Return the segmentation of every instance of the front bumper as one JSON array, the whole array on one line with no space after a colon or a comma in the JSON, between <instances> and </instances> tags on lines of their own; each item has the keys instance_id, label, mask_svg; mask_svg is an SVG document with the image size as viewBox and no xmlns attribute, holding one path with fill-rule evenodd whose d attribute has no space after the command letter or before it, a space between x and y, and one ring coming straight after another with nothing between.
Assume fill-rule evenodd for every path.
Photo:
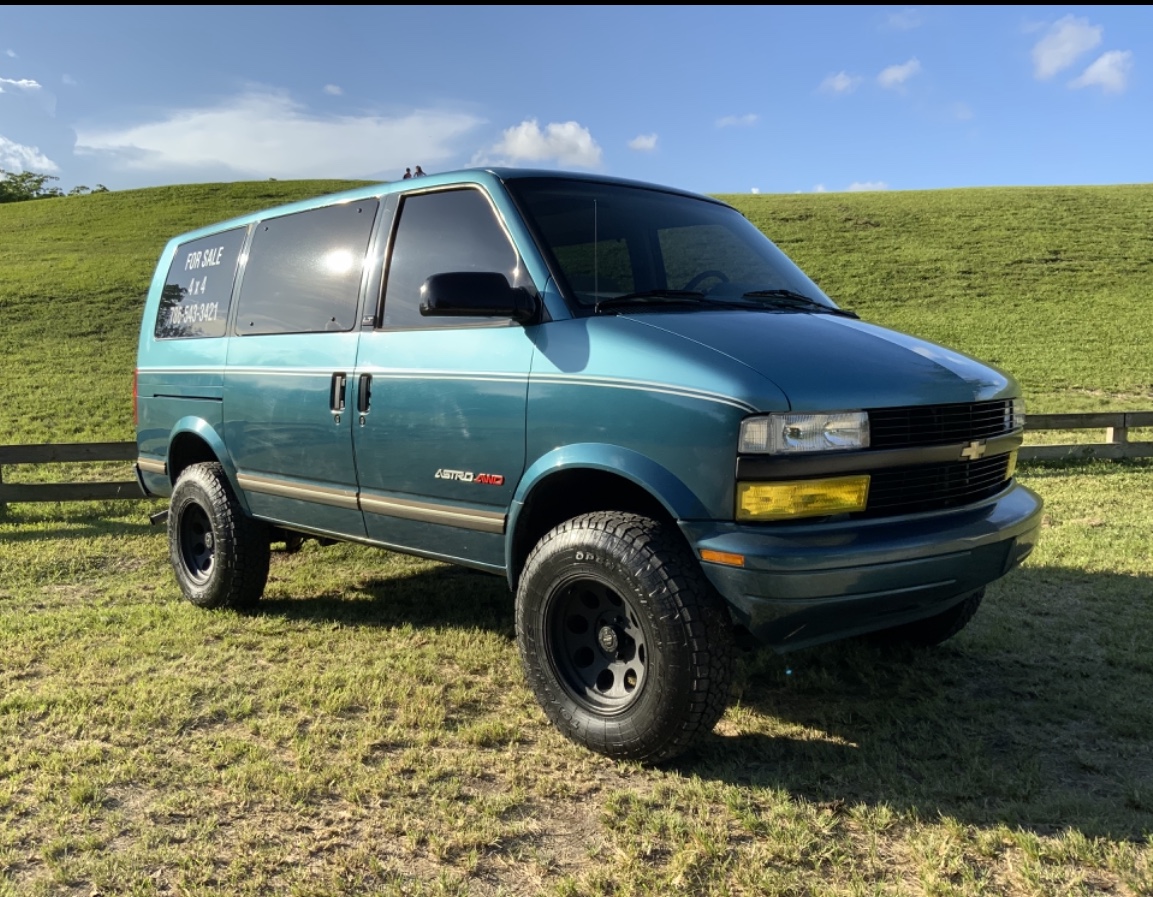
<instances>
[{"instance_id":1,"label":"front bumper","mask_svg":"<svg viewBox=\"0 0 1153 897\"><path fill-rule=\"evenodd\" d=\"M1040 528L1042 500L1030 490L1014 482L1009 489L983 503L961 509L883 519L804 525L754 526L731 523L681 521L681 528L698 554L706 549L744 556L743 567L701 561L706 576L731 605L735 618L761 640L782 652L894 626L940 613L972 592L1003 576L1031 552Z\"/></svg>"}]
</instances>

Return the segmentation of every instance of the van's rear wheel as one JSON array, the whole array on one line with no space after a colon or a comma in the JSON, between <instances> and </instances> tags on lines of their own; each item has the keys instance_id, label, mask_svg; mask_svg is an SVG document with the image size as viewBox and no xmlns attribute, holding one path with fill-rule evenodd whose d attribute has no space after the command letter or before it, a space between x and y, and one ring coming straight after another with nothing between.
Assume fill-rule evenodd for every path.
<instances>
[{"instance_id":1,"label":"van's rear wheel","mask_svg":"<svg viewBox=\"0 0 1153 897\"><path fill-rule=\"evenodd\" d=\"M595 751L616 758L655 762L681 754L697 737L711 730L726 707L732 670L732 627L728 612L679 538L654 520L634 514L600 512L580 516L555 528L540 541L529 557L519 583L516 608L518 644L529 682L547 716L567 737Z\"/></svg>"},{"instance_id":2,"label":"van's rear wheel","mask_svg":"<svg viewBox=\"0 0 1153 897\"><path fill-rule=\"evenodd\" d=\"M185 598L193 604L205 608L229 607L238 609L251 607L260 600L267 580L270 558L269 530L265 525L246 516L239 504L219 463L202 463L189 466L181 473L173 490L168 518L169 555L176 579Z\"/></svg>"}]
</instances>

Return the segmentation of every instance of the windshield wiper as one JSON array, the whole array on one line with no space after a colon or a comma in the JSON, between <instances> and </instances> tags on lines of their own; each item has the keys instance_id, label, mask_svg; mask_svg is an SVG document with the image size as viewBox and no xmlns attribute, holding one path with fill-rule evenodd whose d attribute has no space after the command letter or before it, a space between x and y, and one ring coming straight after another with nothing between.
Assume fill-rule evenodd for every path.
<instances>
[{"instance_id":1,"label":"windshield wiper","mask_svg":"<svg viewBox=\"0 0 1153 897\"><path fill-rule=\"evenodd\" d=\"M595 311L599 313L602 309L633 305L653 306L672 305L697 305L707 302L705 294L699 291L678 290L672 289L652 289L625 294L601 300L595 304Z\"/></svg>"},{"instance_id":2,"label":"windshield wiper","mask_svg":"<svg viewBox=\"0 0 1153 897\"><path fill-rule=\"evenodd\" d=\"M802 307L808 310L820 311L826 313L855 319L859 319L859 315L852 311L831 306L789 289L766 289L746 292L742 294L742 298L767 299L794 307Z\"/></svg>"}]
</instances>

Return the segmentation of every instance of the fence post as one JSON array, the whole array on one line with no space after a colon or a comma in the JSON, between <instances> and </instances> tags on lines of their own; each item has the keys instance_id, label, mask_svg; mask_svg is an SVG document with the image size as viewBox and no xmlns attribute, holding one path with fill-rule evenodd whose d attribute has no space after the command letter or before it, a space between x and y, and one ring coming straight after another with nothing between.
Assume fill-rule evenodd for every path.
<instances>
[{"instance_id":1,"label":"fence post","mask_svg":"<svg viewBox=\"0 0 1153 897\"><path fill-rule=\"evenodd\" d=\"M1128 444L1128 426L1121 426L1119 427L1106 427L1106 442L1110 444Z\"/></svg>"}]
</instances>

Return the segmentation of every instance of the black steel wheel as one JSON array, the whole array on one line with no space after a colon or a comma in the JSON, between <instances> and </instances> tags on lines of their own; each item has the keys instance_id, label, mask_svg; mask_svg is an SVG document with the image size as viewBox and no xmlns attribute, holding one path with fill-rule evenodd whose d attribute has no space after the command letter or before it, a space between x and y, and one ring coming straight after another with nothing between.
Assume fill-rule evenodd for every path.
<instances>
[{"instance_id":1,"label":"black steel wheel","mask_svg":"<svg viewBox=\"0 0 1153 897\"><path fill-rule=\"evenodd\" d=\"M245 515L219 462L190 465L181 473L173 490L168 519L169 555L176 579L185 598L199 607L210 608L224 607L247 608L258 603L266 584L270 560L270 542L268 526Z\"/></svg>"},{"instance_id":2,"label":"black steel wheel","mask_svg":"<svg viewBox=\"0 0 1153 897\"><path fill-rule=\"evenodd\" d=\"M678 755L714 726L726 707L731 678L733 635L729 612L678 535L651 518L618 512L598 512L577 517L548 532L529 556L517 588L517 640L528 681L548 717L567 737L597 752L617 758L656 762Z\"/></svg>"}]
</instances>

